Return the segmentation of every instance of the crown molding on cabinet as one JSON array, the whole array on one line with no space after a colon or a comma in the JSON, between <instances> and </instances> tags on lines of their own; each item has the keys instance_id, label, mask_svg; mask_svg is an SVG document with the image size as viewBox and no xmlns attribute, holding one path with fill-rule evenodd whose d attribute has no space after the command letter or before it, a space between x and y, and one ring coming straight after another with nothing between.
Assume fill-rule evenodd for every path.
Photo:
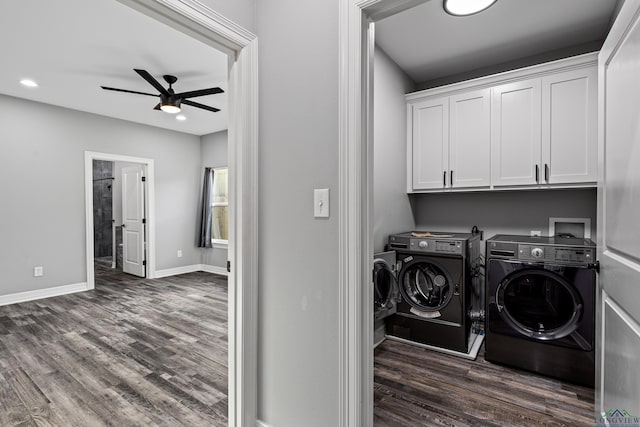
<instances>
[{"instance_id":1,"label":"crown molding on cabinet","mask_svg":"<svg viewBox=\"0 0 640 427\"><path fill-rule=\"evenodd\" d=\"M421 101L433 96L452 95L472 89L477 89L488 88L517 81L526 78L535 78L557 73L563 71L568 71L597 65L598 52L591 52L593 53L584 54L545 63L508 71L452 84L410 93L405 95L407 102Z\"/></svg>"}]
</instances>

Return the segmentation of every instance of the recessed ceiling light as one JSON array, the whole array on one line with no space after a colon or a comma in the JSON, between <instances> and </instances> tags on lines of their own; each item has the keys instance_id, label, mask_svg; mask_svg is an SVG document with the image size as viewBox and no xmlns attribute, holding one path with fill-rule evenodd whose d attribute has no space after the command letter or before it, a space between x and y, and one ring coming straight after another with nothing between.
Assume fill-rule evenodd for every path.
<instances>
[{"instance_id":1,"label":"recessed ceiling light","mask_svg":"<svg viewBox=\"0 0 640 427\"><path fill-rule=\"evenodd\" d=\"M38 85L35 81L28 79L23 79L19 82L23 85L29 87L38 87Z\"/></svg>"},{"instance_id":2,"label":"recessed ceiling light","mask_svg":"<svg viewBox=\"0 0 640 427\"><path fill-rule=\"evenodd\" d=\"M177 115L176 118L176 120L183 121L185 121L186 120L186 116L182 115Z\"/></svg>"},{"instance_id":3,"label":"recessed ceiling light","mask_svg":"<svg viewBox=\"0 0 640 427\"><path fill-rule=\"evenodd\" d=\"M474 14L482 11L488 8L498 0L444 0L444 10L448 13L455 16L465 16Z\"/></svg>"}]
</instances>

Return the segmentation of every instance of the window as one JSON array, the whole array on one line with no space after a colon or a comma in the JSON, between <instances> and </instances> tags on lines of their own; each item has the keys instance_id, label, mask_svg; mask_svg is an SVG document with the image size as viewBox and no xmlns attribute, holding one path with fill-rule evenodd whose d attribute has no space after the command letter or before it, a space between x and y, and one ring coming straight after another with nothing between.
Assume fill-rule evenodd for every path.
<instances>
[{"instance_id":1,"label":"window","mask_svg":"<svg viewBox=\"0 0 640 427\"><path fill-rule=\"evenodd\" d=\"M228 244L228 168L216 168L214 171L213 188L212 203L212 242L215 244Z\"/></svg>"}]
</instances>

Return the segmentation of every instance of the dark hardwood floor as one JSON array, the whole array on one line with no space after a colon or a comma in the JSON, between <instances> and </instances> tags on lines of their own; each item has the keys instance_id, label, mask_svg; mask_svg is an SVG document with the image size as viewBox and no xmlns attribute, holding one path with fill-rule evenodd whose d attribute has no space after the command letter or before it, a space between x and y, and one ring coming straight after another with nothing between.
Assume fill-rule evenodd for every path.
<instances>
[{"instance_id":1,"label":"dark hardwood floor","mask_svg":"<svg viewBox=\"0 0 640 427\"><path fill-rule=\"evenodd\" d=\"M96 290L8 306L0 307L0 426L227 426L227 282L225 277L206 273L194 273L154 280L139 279L96 264ZM577 426L593 425L593 390L488 363L481 352L475 362L388 340L375 350L374 417L376 426Z\"/></svg>"},{"instance_id":2,"label":"dark hardwood floor","mask_svg":"<svg viewBox=\"0 0 640 427\"><path fill-rule=\"evenodd\" d=\"M92 291L0 307L0 426L227 426L227 281L225 277L202 272L151 280L136 278L96 264L96 289Z\"/></svg>"},{"instance_id":3,"label":"dark hardwood floor","mask_svg":"<svg viewBox=\"0 0 640 427\"><path fill-rule=\"evenodd\" d=\"M484 360L483 346L476 360L472 361L424 349L387 339L375 349L374 386L374 423L375 427L426 426L594 426L594 390L525 372L489 363Z\"/></svg>"}]
</instances>

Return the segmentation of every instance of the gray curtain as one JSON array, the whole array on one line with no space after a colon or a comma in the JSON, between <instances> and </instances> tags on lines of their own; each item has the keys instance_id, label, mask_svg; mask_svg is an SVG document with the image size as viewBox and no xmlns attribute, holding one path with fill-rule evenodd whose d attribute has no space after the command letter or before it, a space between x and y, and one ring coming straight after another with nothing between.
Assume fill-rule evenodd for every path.
<instances>
[{"instance_id":1,"label":"gray curtain","mask_svg":"<svg viewBox=\"0 0 640 427\"><path fill-rule=\"evenodd\" d=\"M212 201L213 193L212 195L213 186L214 172L213 168L205 168L204 177L202 203L202 207L200 229L198 247L208 248L212 248Z\"/></svg>"}]
</instances>

